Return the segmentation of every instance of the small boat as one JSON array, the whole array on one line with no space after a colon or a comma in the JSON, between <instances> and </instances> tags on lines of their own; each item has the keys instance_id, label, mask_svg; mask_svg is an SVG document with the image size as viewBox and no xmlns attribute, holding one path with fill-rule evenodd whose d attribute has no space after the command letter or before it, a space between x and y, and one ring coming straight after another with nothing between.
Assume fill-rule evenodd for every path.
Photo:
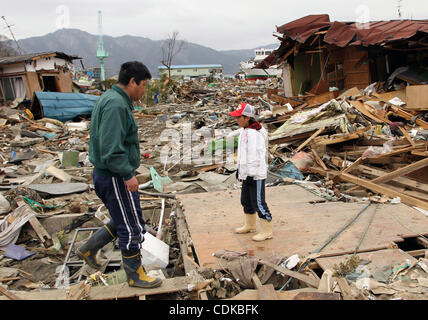
<instances>
[{"instance_id":1,"label":"small boat","mask_svg":"<svg viewBox=\"0 0 428 320\"><path fill-rule=\"evenodd\" d=\"M274 50L274 49L259 48L254 50L255 52L255 56L252 60L244 61L240 62L240 67L241 71L245 74L245 80L265 80L269 78L281 76L282 70L278 68L275 64L267 69L262 69L254 68L256 65L270 55Z\"/></svg>"}]
</instances>

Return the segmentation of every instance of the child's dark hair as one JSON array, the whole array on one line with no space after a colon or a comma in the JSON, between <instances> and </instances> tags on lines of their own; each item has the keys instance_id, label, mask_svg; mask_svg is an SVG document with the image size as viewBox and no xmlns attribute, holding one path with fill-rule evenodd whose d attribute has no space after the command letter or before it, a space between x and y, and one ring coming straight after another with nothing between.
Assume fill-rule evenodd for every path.
<instances>
[{"instance_id":1,"label":"child's dark hair","mask_svg":"<svg viewBox=\"0 0 428 320\"><path fill-rule=\"evenodd\" d=\"M121 68L119 73L118 82L123 85L128 85L131 78L134 77L135 81L137 85L143 80L150 79L152 78L151 74L147 67L142 63L138 61L129 61L131 62L122 63Z\"/></svg>"}]
</instances>

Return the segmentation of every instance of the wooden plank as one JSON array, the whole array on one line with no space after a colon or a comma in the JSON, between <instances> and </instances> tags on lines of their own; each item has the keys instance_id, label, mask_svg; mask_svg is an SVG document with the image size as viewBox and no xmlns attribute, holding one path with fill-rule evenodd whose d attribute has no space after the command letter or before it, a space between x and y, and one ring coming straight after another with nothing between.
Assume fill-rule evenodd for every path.
<instances>
[{"instance_id":1,"label":"wooden plank","mask_svg":"<svg viewBox=\"0 0 428 320\"><path fill-rule=\"evenodd\" d=\"M408 152L413 150L415 149L422 148L426 147L424 143L419 143L412 146L396 150L395 150L391 152L370 157L367 157L367 159L376 159L385 158Z\"/></svg>"},{"instance_id":2,"label":"wooden plank","mask_svg":"<svg viewBox=\"0 0 428 320\"><path fill-rule=\"evenodd\" d=\"M34 230L41 241L45 248L49 248L53 245L53 241L51 237L44 227L41 224L36 217L32 217L28 221Z\"/></svg>"},{"instance_id":3,"label":"wooden plank","mask_svg":"<svg viewBox=\"0 0 428 320\"><path fill-rule=\"evenodd\" d=\"M301 288L299 289L283 291L277 291L275 292L279 300L292 300L299 294L303 292L316 292L316 289L312 288ZM238 294L231 298L225 300L257 300L259 297L259 291L255 289L246 289Z\"/></svg>"},{"instance_id":4,"label":"wooden plank","mask_svg":"<svg viewBox=\"0 0 428 320\"><path fill-rule=\"evenodd\" d=\"M414 146L416 144L412 138L410 136L405 128L401 127L399 128L400 130L408 141L409 141L412 146Z\"/></svg>"},{"instance_id":5,"label":"wooden plank","mask_svg":"<svg viewBox=\"0 0 428 320\"><path fill-rule=\"evenodd\" d=\"M346 279L347 278L340 277L338 278L336 278L339 286L341 290L342 295L344 300L355 300L352 295L352 291Z\"/></svg>"},{"instance_id":6,"label":"wooden plank","mask_svg":"<svg viewBox=\"0 0 428 320\"><path fill-rule=\"evenodd\" d=\"M11 300L21 300L20 298L11 292L4 288L5 287L0 286L0 293L1 293L5 296Z\"/></svg>"},{"instance_id":7,"label":"wooden plank","mask_svg":"<svg viewBox=\"0 0 428 320\"><path fill-rule=\"evenodd\" d=\"M353 88L347 90L343 92L343 93L339 95L337 99L341 99L352 96L361 96L361 92L360 91L357 87L353 87Z\"/></svg>"},{"instance_id":8,"label":"wooden plank","mask_svg":"<svg viewBox=\"0 0 428 320\"><path fill-rule=\"evenodd\" d=\"M368 189L374 192L386 195L393 198L400 197L402 202L410 206L415 206L428 211L428 202L417 199L411 196L405 194L377 184L351 175L347 173L339 173L338 175L340 179L345 180L343 181L351 182L358 185Z\"/></svg>"},{"instance_id":9,"label":"wooden plank","mask_svg":"<svg viewBox=\"0 0 428 320\"><path fill-rule=\"evenodd\" d=\"M291 277L295 278L304 282L310 286L318 289L319 281L316 280L318 279L313 279L313 278L298 272L293 271L274 264L268 261L264 260L259 260L260 263L272 268L277 271Z\"/></svg>"},{"instance_id":10,"label":"wooden plank","mask_svg":"<svg viewBox=\"0 0 428 320\"><path fill-rule=\"evenodd\" d=\"M0 278L0 282L5 282L19 280L22 278L18 277L12 277L10 278Z\"/></svg>"},{"instance_id":11,"label":"wooden plank","mask_svg":"<svg viewBox=\"0 0 428 320\"><path fill-rule=\"evenodd\" d=\"M213 279L206 280L201 282L195 281L194 277L187 276L183 277L179 277L164 279L160 287L154 288L144 288L130 287L125 283L117 285L103 286L98 286L92 287L89 295L88 300L106 300L127 299L136 297L171 293L181 291L189 291L200 290L206 287L215 280ZM48 290L33 292L15 291L12 293L22 300L67 300L67 289L54 289L52 290ZM4 300L4 298L0 296L0 300Z\"/></svg>"},{"instance_id":12,"label":"wooden plank","mask_svg":"<svg viewBox=\"0 0 428 320\"><path fill-rule=\"evenodd\" d=\"M327 166L325 164L320 157L317 151L313 148L311 148L311 151L314 156L315 160L324 170L328 170Z\"/></svg>"},{"instance_id":13,"label":"wooden plank","mask_svg":"<svg viewBox=\"0 0 428 320\"><path fill-rule=\"evenodd\" d=\"M55 167L51 165L46 170L46 172L64 182L70 182L72 177L67 173L65 171Z\"/></svg>"},{"instance_id":14,"label":"wooden plank","mask_svg":"<svg viewBox=\"0 0 428 320\"><path fill-rule=\"evenodd\" d=\"M86 284L84 280L76 285L71 286L67 296L67 300L82 300L88 297L90 293L91 287L90 283Z\"/></svg>"},{"instance_id":15,"label":"wooden plank","mask_svg":"<svg viewBox=\"0 0 428 320\"><path fill-rule=\"evenodd\" d=\"M371 129L370 125L369 127L364 128L351 133L340 135L342 136L336 137L331 138L333 137L324 138L324 136L320 137L314 141L315 146L316 145L328 145L340 143L345 142L351 140L357 139L364 135L365 132Z\"/></svg>"},{"instance_id":16,"label":"wooden plank","mask_svg":"<svg viewBox=\"0 0 428 320\"><path fill-rule=\"evenodd\" d=\"M415 110L428 110L428 85L412 85L406 87L406 109Z\"/></svg>"},{"instance_id":17,"label":"wooden plank","mask_svg":"<svg viewBox=\"0 0 428 320\"><path fill-rule=\"evenodd\" d=\"M262 286L262 284L260 280L257 275L258 274L254 274L252 278L252 282L253 282L256 289L260 289Z\"/></svg>"},{"instance_id":18,"label":"wooden plank","mask_svg":"<svg viewBox=\"0 0 428 320\"><path fill-rule=\"evenodd\" d=\"M323 93L314 97L309 97L311 98L306 99L306 103L309 105L323 104L335 98L335 96L334 92L330 92L329 90L329 92Z\"/></svg>"},{"instance_id":19,"label":"wooden plank","mask_svg":"<svg viewBox=\"0 0 428 320\"><path fill-rule=\"evenodd\" d=\"M360 165L360 163L365 159L362 157L360 157L348 167L346 168L341 172L346 173L347 173L353 170Z\"/></svg>"},{"instance_id":20,"label":"wooden plank","mask_svg":"<svg viewBox=\"0 0 428 320\"><path fill-rule=\"evenodd\" d=\"M295 151L297 153L301 150L307 145L316 137L322 133L325 129L325 127L322 127L319 129L312 135L299 146Z\"/></svg>"},{"instance_id":21,"label":"wooden plank","mask_svg":"<svg viewBox=\"0 0 428 320\"><path fill-rule=\"evenodd\" d=\"M243 215L241 205L239 204L240 190L231 190L205 193L203 198L198 194L181 194L177 196L183 208L198 263L203 268L210 268L221 270L226 266L223 260L212 255L219 250L228 250L243 253L269 261L273 252L281 254L286 257L296 254L306 256L319 248L329 239L334 231L339 229L368 204L361 203L325 202L325 198L316 195L297 185L286 185L266 188L266 199L273 218L274 239L259 244L251 240L252 234L235 234L234 229L242 224ZM420 234L426 235L428 231L428 221L425 216L418 211L402 203L393 205L388 203L380 206L365 239L357 252L364 252L369 250L386 248L392 242L403 242L403 238L416 237ZM335 240L323 250L323 255L341 255L345 253L353 253L357 244L369 221L371 210L364 214ZM327 170L333 178L339 171ZM412 231L397 223L394 216ZM217 205L220 198L223 205ZM223 217L228 217L225 225ZM327 172L321 168L317 167L320 171Z\"/></svg>"},{"instance_id":22,"label":"wooden plank","mask_svg":"<svg viewBox=\"0 0 428 320\"><path fill-rule=\"evenodd\" d=\"M417 237L417 241L418 243L426 248L428 248L428 240L425 238L421 237Z\"/></svg>"},{"instance_id":23,"label":"wooden plank","mask_svg":"<svg viewBox=\"0 0 428 320\"><path fill-rule=\"evenodd\" d=\"M396 170L390 173L375 179L371 180L371 182L376 183L385 183L394 179L410 173L422 168L426 166L428 166L428 158L426 158L408 165L402 168Z\"/></svg>"},{"instance_id":24,"label":"wooden plank","mask_svg":"<svg viewBox=\"0 0 428 320\"><path fill-rule=\"evenodd\" d=\"M410 113L405 111L398 107L390 105L390 109L393 110L396 115L404 118L407 120L411 120L413 119L413 115ZM424 129L428 129L428 123L422 120L417 118L415 121L416 124L420 126Z\"/></svg>"},{"instance_id":25,"label":"wooden plank","mask_svg":"<svg viewBox=\"0 0 428 320\"><path fill-rule=\"evenodd\" d=\"M316 131L309 131L311 132L307 132L291 136L285 137L283 137L276 139L269 140L270 143L275 144L279 144L292 141L299 140L303 139L308 137Z\"/></svg>"},{"instance_id":26,"label":"wooden plank","mask_svg":"<svg viewBox=\"0 0 428 320\"><path fill-rule=\"evenodd\" d=\"M288 102L293 108L303 104L303 102L300 102L286 97L280 96L276 94L272 94L270 98L271 100L280 104L281 105L286 105Z\"/></svg>"},{"instance_id":27,"label":"wooden plank","mask_svg":"<svg viewBox=\"0 0 428 320\"><path fill-rule=\"evenodd\" d=\"M372 120L378 123L382 123L387 121L384 119L382 119L375 115L370 112L365 105L361 101L355 100L349 100L350 104L355 107L358 111Z\"/></svg>"},{"instance_id":28,"label":"wooden plank","mask_svg":"<svg viewBox=\"0 0 428 320\"><path fill-rule=\"evenodd\" d=\"M180 249L183 259L184 268L186 273L187 274L196 269L196 264L192 258L188 256L192 252L188 246L188 240L190 236L186 223L185 218L180 207L178 205L176 209L177 214L176 225L177 231L177 235L179 242Z\"/></svg>"},{"instance_id":29,"label":"wooden plank","mask_svg":"<svg viewBox=\"0 0 428 320\"><path fill-rule=\"evenodd\" d=\"M373 101L378 101L376 100L387 102L396 97L400 99L404 102L406 102L406 94L405 89L401 90L400 90L382 93L381 94L373 93L373 95L377 97L377 99L373 99Z\"/></svg>"},{"instance_id":30,"label":"wooden plank","mask_svg":"<svg viewBox=\"0 0 428 320\"><path fill-rule=\"evenodd\" d=\"M53 245L53 241L50 235L37 219L37 217L33 216L33 217L28 220L28 221L45 247L46 248L50 247ZM16 202L18 206L19 207L23 206L27 206L28 210L32 211L31 207L22 200L17 200Z\"/></svg>"},{"instance_id":31,"label":"wooden plank","mask_svg":"<svg viewBox=\"0 0 428 320\"><path fill-rule=\"evenodd\" d=\"M185 270L186 274L190 274L194 270L198 270L199 266L194 260L193 254L191 249L188 245L188 239L190 238L190 234L186 223L185 218L180 206L176 207L177 220L176 218L177 235L179 242L180 249L183 259L183 263ZM207 296L206 292L201 292L198 296L203 300L208 300L208 296Z\"/></svg>"},{"instance_id":32,"label":"wooden plank","mask_svg":"<svg viewBox=\"0 0 428 320\"><path fill-rule=\"evenodd\" d=\"M268 285L264 285L257 289L258 291L258 299L261 300L279 300L274 288L273 284L266 284Z\"/></svg>"},{"instance_id":33,"label":"wooden plank","mask_svg":"<svg viewBox=\"0 0 428 320\"><path fill-rule=\"evenodd\" d=\"M392 181L388 181L392 184L408 188L419 192L423 192L428 193L428 185L405 177L396 177ZM370 166L360 165L358 169L360 172L366 175L378 177L382 177L388 174L386 171L371 167ZM347 191L352 191L361 188L359 187L353 187Z\"/></svg>"}]
</instances>

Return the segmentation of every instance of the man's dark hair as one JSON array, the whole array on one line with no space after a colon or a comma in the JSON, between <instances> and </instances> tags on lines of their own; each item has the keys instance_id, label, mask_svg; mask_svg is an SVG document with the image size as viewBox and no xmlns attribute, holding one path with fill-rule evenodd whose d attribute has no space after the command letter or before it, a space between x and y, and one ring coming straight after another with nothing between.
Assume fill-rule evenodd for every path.
<instances>
[{"instance_id":1,"label":"man's dark hair","mask_svg":"<svg viewBox=\"0 0 428 320\"><path fill-rule=\"evenodd\" d=\"M123 85L128 85L131 78L134 77L136 84L139 85L140 81L152 78L151 74L147 67L142 63L138 61L129 61L131 62L122 63L121 68L119 73L118 82Z\"/></svg>"}]
</instances>

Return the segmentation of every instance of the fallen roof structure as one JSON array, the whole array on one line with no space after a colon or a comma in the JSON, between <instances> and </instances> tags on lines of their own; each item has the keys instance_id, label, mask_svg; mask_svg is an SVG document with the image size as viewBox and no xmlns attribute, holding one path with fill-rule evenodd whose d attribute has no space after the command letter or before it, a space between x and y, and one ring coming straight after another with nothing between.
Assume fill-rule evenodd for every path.
<instances>
[{"instance_id":1,"label":"fallen roof structure","mask_svg":"<svg viewBox=\"0 0 428 320\"><path fill-rule=\"evenodd\" d=\"M310 92L316 94L328 91L332 86L341 90L355 87L362 89L377 81L386 81L386 86L390 86L393 79L403 73L402 78L412 84L428 84L427 59L427 49L428 20L408 20L376 21L367 23L331 21L328 15L310 15L277 27L277 34L273 34L280 40L281 46L256 66L256 68L267 68L271 66L286 63L285 69L284 87L290 96ZM404 78L404 71L409 74Z\"/></svg>"},{"instance_id":2,"label":"fallen roof structure","mask_svg":"<svg viewBox=\"0 0 428 320\"><path fill-rule=\"evenodd\" d=\"M287 97L277 80L249 82L236 80L212 82L194 81L168 87L165 80L153 80L159 91L160 103L135 107L133 113L137 121L142 155L141 167L137 169L143 215L148 233L169 245L169 260L166 268L148 267L148 272L165 278L161 287L150 290L127 287L120 268L120 252L114 242L101 249L97 255L105 268L99 275L76 256L74 251L88 236L108 219L108 211L94 192L92 185L92 166L88 159L89 119L63 122L48 118L34 119L22 108L1 107L0 133L2 137L0 155L4 165L0 172L0 237L2 241L0 260L0 299L148 299L203 299L366 300L427 299L428 258L428 179L428 131L426 86L410 85L388 93L377 82L366 88ZM206 140L209 152L225 151L221 139L227 128L237 128L228 113L239 102L247 102L256 106L257 116L269 132L269 174L266 183L266 198L274 219L274 238L260 243L253 242L250 235L237 235L232 230L241 224L243 214L239 204L239 184L236 180L234 163L181 162L175 151L162 161L161 152L167 146L176 151L190 142L192 149L200 147L201 141L179 134L179 140L162 140L162 133L167 129L182 130L189 122L193 133L209 133L221 143ZM26 249L25 253L11 256L17 245ZM70 283L64 282L67 269Z\"/></svg>"},{"instance_id":3,"label":"fallen roof structure","mask_svg":"<svg viewBox=\"0 0 428 320\"><path fill-rule=\"evenodd\" d=\"M35 92L32 101L30 110L36 119L47 118L55 119L64 122L75 119L79 116L86 117L90 116L95 105L99 98L99 96L95 95L79 93L57 92Z\"/></svg>"}]
</instances>

